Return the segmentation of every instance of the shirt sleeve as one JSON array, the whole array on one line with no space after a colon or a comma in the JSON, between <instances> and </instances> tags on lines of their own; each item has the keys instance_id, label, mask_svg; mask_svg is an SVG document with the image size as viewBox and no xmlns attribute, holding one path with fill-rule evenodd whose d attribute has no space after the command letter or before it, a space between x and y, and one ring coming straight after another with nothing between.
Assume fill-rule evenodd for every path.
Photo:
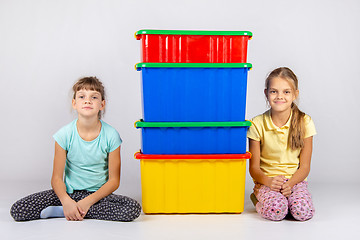
<instances>
[{"instance_id":1,"label":"shirt sleeve","mask_svg":"<svg viewBox=\"0 0 360 240\"><path fill-rule=\"evenodd\" d=\"M251 121L251 123L252 123L248 130L247 135L248 138L256 141L260 141L260 135L257 124L256 125L256 120L255 122L253 118Z\"/></svg>"},{"instance_id":2,"label":"shirt sleeve","mask_svg":"<svg viewBox=\"0 0 360 240\"><path fill-rule=\"evenodd\" d=\"M307 138L313 136L317 134L316 130L315 125L311 117L307 115L305 115L305 125L306 131L305 129L305 134L304 138Z\"/></svg>"},{"instance_id":3,"label":"shirt sleeve","mask_svg":"<svg viewBox=\"0 0 360 240\"><path fill-rule=\"evenodd\" d=\"M56 132L53 136L54 140L60 145L60 147L67 151L68 151L69 141L68 127L66 126Z\"/></svg>"},{"instance_id":4,"label":"shirt sleeve","mask_svg":"<svg viewBox=\"0 0 360 240\"><path fill-rule=\"evenodd\" d=\"M113 129L109 143L109 152L113 152L115 150L122 144L122 140L119 133L114 129Z\"/></svg>"}]
</instances>

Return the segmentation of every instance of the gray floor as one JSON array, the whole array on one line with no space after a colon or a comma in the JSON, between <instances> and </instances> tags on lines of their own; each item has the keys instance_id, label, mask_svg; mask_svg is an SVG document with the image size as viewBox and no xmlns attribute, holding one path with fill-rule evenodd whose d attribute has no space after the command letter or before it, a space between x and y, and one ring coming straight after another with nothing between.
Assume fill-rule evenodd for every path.
<instances>
[{"instance_id":1,"label":"gray floor","mask_svg":"<svg viewBox=\"0 0 360 240\"><path fill-rule=\"evenodd\" d=\"M92 220L85 220L81 222L69 222L64 219L50 219L19 223L13 221L9 214L9 209L12 203L26 194L41 190L41 184L34 182L14 183L10 185L4 184L2 193L0 197L0 239L38 239L119 239L145 239L149 240L156 239L246 239L359 239L360 235L360 205L360 189L358 184L336 184L331 186L323 184L314 184L310 185L316 210L316 215L312 220L305 222L286 220L279 222L273 222L263 219L256 213L252 204L248 198L251 188L246 189L245 209L242 214L196 215L143 215L134 222L127 223L111 222Z\"/></svg>"}]
</instances>

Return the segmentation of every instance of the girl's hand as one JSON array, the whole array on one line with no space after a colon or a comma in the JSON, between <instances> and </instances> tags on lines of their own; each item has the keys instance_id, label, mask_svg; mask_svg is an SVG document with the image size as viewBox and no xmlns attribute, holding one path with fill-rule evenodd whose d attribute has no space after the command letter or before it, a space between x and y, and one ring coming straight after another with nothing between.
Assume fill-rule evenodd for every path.
<instances>
[{"instance_id":1,"label":"girl's hand","mask_svg":"<svg viewBox=\"0 0 360 240\"><path fill-rule=\"evenodd\" d=\"M277 175L279 176L276 176L272 178L271 177L271 181L269 185L269 186L272 191L280 192L284 183L285 179L285 177L281 175Z\"/></svg>"},{"instance_id":2,"label":"girl's hand","mask_svg":"<svg viewBox=\"0 0 360 240\"><path fill-rule=\"evenodd\" d=\"M73 200L70 197L69 199L65 201L62 205L63 205L63 209L65 218L69 221L79 221L83 220L83 217L78 208L78 204Z\"/></svg>"},{"instance_id":3,"label":"girl's hand","mask_svg":"<svg viewBox=\"0 0 360 240\"><path fill-rule=\"evenodd\" d=\"M282 187L281 192L285 197L289 197L291 195L292 191L291 188L292 190L292 185L288 182L290 181L288 181L284 183Z\"/></svg>"},{"instance_id":4,"label":"girl's hand","mask_svg":"<svg viewBox=\"0 0 360 240\"><path fill-rule=\"evenodd\" d=\"M91 205L87 199L85 198L77 202L77 206L80 213L83 218L84 218L88 211L91 206Z\"/></svg>"}]
</instances>

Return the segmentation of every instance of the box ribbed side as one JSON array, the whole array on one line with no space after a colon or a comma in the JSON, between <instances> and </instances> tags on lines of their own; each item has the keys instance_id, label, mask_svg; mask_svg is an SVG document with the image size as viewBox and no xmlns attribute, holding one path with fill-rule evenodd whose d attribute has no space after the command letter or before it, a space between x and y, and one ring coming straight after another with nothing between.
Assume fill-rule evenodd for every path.
<instances>
[{"instance_id":1,"label":"box ribbed side","mask_svg":"<svg viewBox=\"0 0 360 240\"><path fill-rule=\"evenodd\" d=\"M142 201L143 205L143 211L148 214L153 213L242 213L244 206L244 196L246 165L246 160L242 159L234 160L213 160L183 160L179 159L167 161L160 160L141 160Z\"/></svg>"}]
</instances>

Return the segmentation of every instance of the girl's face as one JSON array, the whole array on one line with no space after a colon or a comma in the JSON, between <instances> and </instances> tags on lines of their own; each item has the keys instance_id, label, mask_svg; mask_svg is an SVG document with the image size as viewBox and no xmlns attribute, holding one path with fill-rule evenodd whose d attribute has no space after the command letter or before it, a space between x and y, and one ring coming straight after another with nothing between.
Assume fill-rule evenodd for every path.
<instances>
[{"instance_id":1,"label":"girl's face","mask_svg":"<svg viewBox=\"0 0 360 240\"><path fill-rule=\"evenodd\" d=\"M78 114L84 117L91 117L98 116L99 111L103 110L105 107L105 101L101 99L103 98L99 92L91 90L90 90L83 89L76 92L75 99L72 100L72 105L74 109L78 112Z\"/></svg>"},{"instance_id":2,"label":"girl's face","mask_svg":"<svg viewBox=\"0 0 360 240\"><path fill-rule=\"evenodd\" d=\"M294 88L288 80L283 78L278 77L274 77L276 78L273 78L269 81L268 88L264 90L266 96L271 108L274 113L287 112L288 110L289 114L290 114L292 102L297 98L299 91L294 89Z\"/></svg>"}]
</instances>

